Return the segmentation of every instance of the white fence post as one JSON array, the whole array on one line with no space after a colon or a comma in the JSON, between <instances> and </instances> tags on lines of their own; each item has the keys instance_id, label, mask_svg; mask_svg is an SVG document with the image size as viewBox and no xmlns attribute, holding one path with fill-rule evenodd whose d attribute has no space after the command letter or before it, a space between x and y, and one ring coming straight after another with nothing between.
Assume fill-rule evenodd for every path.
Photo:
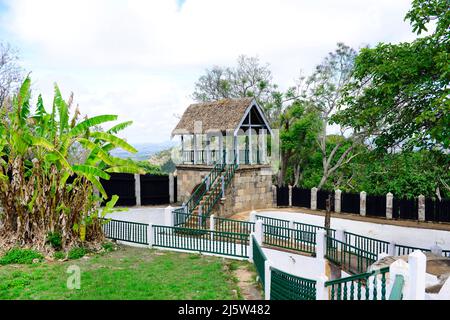
<instances>
[{"instance_id":1,"label":"white fence post","mask_svg":"<svg viewBox=\"0 0 450 320\"><path fill-rule=\"evenodd\" d=\"M140 178L140 174L134 174L135 186L135 190L136 206L141 206L141 193Z\"/></svg>"},{"instance_id":2,"label":"white fence post","mask_svg":"<svg viewBox=\"0 0 450 320\"><path fill-rule=\"evenodd\" d=\"M272 194L273 206L276 207L277 207L277 186L273 185L272 186Z\"/></svg>"},{"instance_id":3,"label":"white fence post","mask_svg":"<svg viewBox=\"0 0 450 320\"><path fill-rule=\"evenodd\" d=\"M318 229L316 232L316 258L322 259L325 258L326 250L326 234L325 230L322 229Z\"/></svg>"},{"instance_id":4,"label":"white fence post","mask_svg":"<svg viewBox=\"0 0 450 320\"><path fill-rule=\"evenodd\" d=\"M289 229L293 229L289 232L289 237L290 241L295 241L295 235L296 231L294 229L295 229L294 220L290 220L289 223Z\"/></svg>"},{"instance_id":5,"label":"white fence post","mask_svg":"<svg viewBox=\"0 0 450 320\"><path fill-rule=\"evenodd\" d=\"M442 248L438 245L436 244L434 245L430 248L432 253L439 256L442 256Z\"/></svg>"},{"instance_id":6,"label":"white fence post","mask_svg":"<svg viewBox=\"0 0 450 320\"><path fill-rule=\"evenodd\" d=\"M257 212L254 210L250 212L249 219L250 222L255 222L256 220L256 216Z\"/></svg>"},{"instance_id":7,"label":"white fence post","mask_svg":"<svg viewBox=\"0 0 450 320\"><path fill-rule=\"evenodd\" d=\"M346 243L345 234L345 230L343 229L336 229L336 234L335 232L336 240L341 241L341 242Z\"/></svg>"},{"instance_id":8,"label":"white fence post","mask_svg":"<svg viewBox=\"0 0 450 320\"><path fill-rule=\"evenodd\" d=\"M341 199L342 191L340 189L336 189L338 190L335 190L334 204L335 210L333 210L337 213L340 213L341 211Z\"/></svg>"},{"instance_id":9,"label":"white fence post","mask_svg":"<svg viewBox=\"0 0 450 320\"><path fill-rule=\"evenodd\" d=\"M169 201L170 203L174 203L175 202L174 197L174 176L171 172L169 175Z\"/></svg>"},{"instance_id":10,"label":"white fence post","mask_svg":"<svg viewBox=\"0 0 450 320\"><path fill-rule=\"evenodd\" d=\"M325 286L325 282L329 280L328 279L325 275L320 275L322 276L319 276L316 282L316 300L329 300L329 297L327 288Z\"/></svg>"},{"instance_id":11,"label":"white fence post","mask_svg":"<svg viewBox=\"0 0 450 320\"><path fill-rule=\"evenodd\" d=\"M395 244L394 242L390 242L388 246L388 254L389 256L393 256L397 255L395 253Z\"/></svg>"},{"instance_id":12,"label":"white fence post","mask_svg":"<svg viewBox=\"0 0 450 320\"><path fill-rule=\"evenodd\" d=\"M149 223L147 227L147 240L149 248L152 248L154 244L154 233L153 224Z\"/></svg>"},{"instance_id":13,"label":"white fence post","mask_svg":"<svg viewBox=\"0 0 450 320\"><path fill-rule=\"evenodd\" d=\"M366 214L366 199L367 193L365 191L361 191L363 192L360 192L360 214L361 216L365 216Z\"/></svg>"},{"instance_id":14,"label":"white fence post","mask_svg":"<svg viewBox=\"0 0 450 320\"><path fill-rule=\"evenodd\" d=\"M292 207L292 188L294 188L290 185L288 185L288 197L289 201L288 203L289 207Z\"/></svg>"},{"instance_id":15,"label":"white fence post","mask_svg":"<svg viewBox=\"0 0 450 320\"><path fill-rule=\"evenodd\" d=\"M255 237L259 244L262 244L263 238L263 221L258 219L255 223Z\"/></svg>"},{"instance_id":16,"label":"white fence post","mask_svg":"<svg viewBox=\"0 0 450 320\"><path fill-rule=\"evenodd\" d=\"M311 189L311 210L317 210L317 190L319 190L315 187Z\"/></svg>"},{"instance_id":17,"label":"white fence post","mask_svg":"<svg viewBox=\"0 0 450 320\"><path fill-rule=\"evenodd\" d=\"M408 255L409 273L410 287L408 299L413 300L425 300L425 289L426 267L426 257L420 250L416 250Z\"/></svg>"},{"instance_id":18,"label":"white fence post","mask_svg":"<svg viewBox=\"0 0 450 320\"><path fill-rule=\"evenodd\" d=\"M174 225L174 218L173 207L171 207L170 205L164 209L164 225L167 226L173 227Z\"/></svg>"},{"instance_id":19,"label":"white fence post","mask_svg":"<svg viewBox=\"0 0 450 320\"><path fill-rule=\"evenodd\" d=\"M271 266L269 260L265 260L265 279L264 290L265 300L270 300L271 282Z\"/></svg>"},{"instance_id":20,"label":"white fence post","mask_svg":"<svg viewBox=\"0 0 450 320\"><path fill-rule=\"evenodd\" d=\"M386 218L388 219L392 219L393 203L393 194L389 192L386 196Z\"/></svg>"},{"instance_id":21,"label":"white fence post","mask_svg":"<svg viewBox=\"0 0 450 320\"><path fill-rule=\"evenodd\" d=\"M418 220L421 221L425 221L425 196L421 195L419 195L418 200Z\"/></svg>"},{"instance_id":22,"label":"white fence post","mask_svg":"<svg viewBox=\"0 0 450 320\"><path fill-rule=\"evenodd\" d=\"M210 231L215 231L215 219L214 219L215 217L213 213L210 217L210 227L209 225Z\"/></svg>"}]
</instances>

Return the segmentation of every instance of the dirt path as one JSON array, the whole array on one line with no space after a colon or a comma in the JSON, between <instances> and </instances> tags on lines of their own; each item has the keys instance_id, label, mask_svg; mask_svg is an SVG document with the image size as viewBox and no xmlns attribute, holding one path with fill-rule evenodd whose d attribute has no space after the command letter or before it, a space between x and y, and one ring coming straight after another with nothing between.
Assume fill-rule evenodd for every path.
<instances>
[{"instance_id":1,"label":"dirt path","mask_svg":"<svg viewBox=\"0 0 450 320\"><path fill-rule=\"evenodd\" d=\"M234 276L238 279L238 285L241 291L242 297L246 300L259 300L263 299L260 289L256 283L254 282L253 273L244 266L240 266L235 270L233 272Z\"/></svg>"}]
</instances>

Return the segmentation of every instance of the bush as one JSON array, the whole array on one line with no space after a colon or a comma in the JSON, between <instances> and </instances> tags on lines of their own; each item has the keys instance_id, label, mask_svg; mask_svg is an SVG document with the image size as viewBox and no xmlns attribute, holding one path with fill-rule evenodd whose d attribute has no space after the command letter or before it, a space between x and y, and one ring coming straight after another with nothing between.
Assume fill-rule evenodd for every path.
<instances>
[{"instance_id":1,"label":"bush","mask_svg":"<svg viewBox=\"0 0 450 320\"><path fill-rule=\"evenodd\" d=\"M58 232L49 232L47 236L47 243L51 244L52 247L57 250L61 249L62 245L62 238L60 233Z\"/></svg>"},{"instance_id":2,"label":"bush","mask_svg":"<svg viewBox=\"0 0 450 320\"><path fill-rule=\"evenodd\" d=\"M68 258L72 260L81 258L87 254L87 250L85 248L79 247L78 248L74 248L70 250L68 254Z\"/></svg>"},{"instance_id":3,"label":"bush","mask_svg":"<svg viewBox=\"0 0 450 320\"><path fill-rule=\"evenodd\" d=\"M114 244L110 242L104 242L102 245L103 249L107 252L113 251L114 249Z\"/></svg>"},{"instance_id":4,"label":"bush","mask_svg":"<svg viewBox=\"0 0 450 320\"><path fill-rule=\"evenodd\" d=\"M58 251L54 253L53 256L54 259L61 260L65 258L66 257L65 253L61 251Z\"/></svg>"},{"instance_id":5,"label":"bush","mask_svg":"<svg viewBox=\"0 0 450 320\"><path fill-rule=\"evenodd\" d=\"M38 259L39 261L43 259L43 255L38 252L34 250L28 249L23 249L16 248L9 250L0 260L0 265L15 264L32 264L34 259Z\"/></svg>"}]
</instances>

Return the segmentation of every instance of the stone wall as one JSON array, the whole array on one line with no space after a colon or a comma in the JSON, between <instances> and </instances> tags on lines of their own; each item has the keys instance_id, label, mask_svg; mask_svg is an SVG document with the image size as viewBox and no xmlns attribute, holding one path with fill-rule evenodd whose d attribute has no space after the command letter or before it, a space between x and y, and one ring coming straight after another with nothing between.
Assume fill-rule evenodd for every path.
<instances>
[{"instance_id":1,"label":"stone wall","mask_svg":"<svg viewBox=\"0 0 450 320\"><path fill-rule=\"evenodd\" d=\"M233 180L226 190L226 197L216 205L213 213L218 216L228 217L239 212L273 207L272 178L272 174L271 167L266 165L240 165L235 174ZM212 167L200 165L181 165L177 167L177 191L179 201L186 202L190 195L194 187L198 185L208 174Z\"/></svg>"}]
</instances>

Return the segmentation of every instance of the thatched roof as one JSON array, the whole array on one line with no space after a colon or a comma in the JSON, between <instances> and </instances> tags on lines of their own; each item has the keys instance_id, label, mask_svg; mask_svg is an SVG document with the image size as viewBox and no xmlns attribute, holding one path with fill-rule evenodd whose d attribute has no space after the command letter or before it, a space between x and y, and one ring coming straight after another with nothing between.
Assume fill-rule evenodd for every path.
<instances>
[{"instance_id":1,"label":"thatched roof","mask_svg":"<svg viewBox=\"0 0 450 320\"><path fill-rule=\"evenodd\" d=\"M202 126L202 132L234 130L238 127L248 107L252 104L253 98L241 98L239 99L226 99L210 102L192 104L187 108L179 122L172 132L172 135L194 133L194 123L201 120Z\"/></svg>"}]
</instances>

